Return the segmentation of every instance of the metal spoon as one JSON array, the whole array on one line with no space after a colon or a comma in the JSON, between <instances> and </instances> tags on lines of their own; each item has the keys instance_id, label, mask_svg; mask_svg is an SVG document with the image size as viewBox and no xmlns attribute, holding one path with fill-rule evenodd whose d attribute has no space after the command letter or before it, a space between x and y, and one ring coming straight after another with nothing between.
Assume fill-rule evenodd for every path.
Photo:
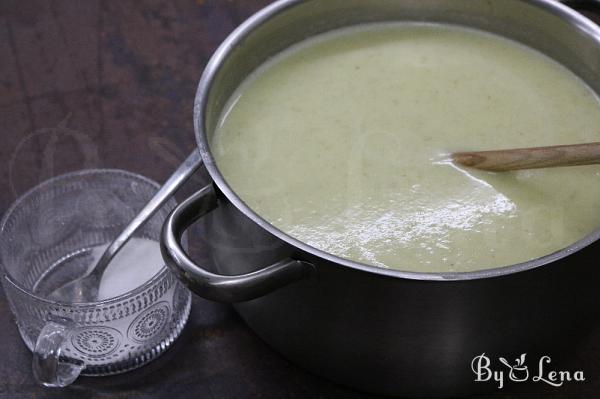
<instances>
[{"instance_id":1,"label":"metal spoon","mask_svg":"<svg viewBox=\"0 0 600 399\"><path fill-rule=\"evenodd\" d=\"M69 282L52 292L47 298L60 302L92 302L97 300L98 290L102 275L112 259L142 225L153 216L174 193L199 167L203 163L200 154L197 149L184 161L133 219L118 236L107 248L96 265L91 267L84 276Z\"/></svg>"}]
</instances>

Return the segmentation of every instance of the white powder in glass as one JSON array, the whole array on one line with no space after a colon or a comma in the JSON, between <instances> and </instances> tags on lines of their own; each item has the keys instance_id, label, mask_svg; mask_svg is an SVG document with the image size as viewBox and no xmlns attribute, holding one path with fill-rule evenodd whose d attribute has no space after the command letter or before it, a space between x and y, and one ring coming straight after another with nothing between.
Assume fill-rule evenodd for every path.
<instances>
[{"instance_id":1,"label":"white powder in glass","mask_svg":"<svg viewBox=\"0 0 600 399\"><path fill-rule=\"evenodd\" d=\"M112 260L103 274L100 283L98 291L98 300L102 300L118 296L133 290L142 285L151 279L162 269L165 264L160 251L159 243L153 240L134 237L122 248ZM108 245L106 244L93 248L92 253L94 265L99 260Z\"/></svg>"}]
</instances>

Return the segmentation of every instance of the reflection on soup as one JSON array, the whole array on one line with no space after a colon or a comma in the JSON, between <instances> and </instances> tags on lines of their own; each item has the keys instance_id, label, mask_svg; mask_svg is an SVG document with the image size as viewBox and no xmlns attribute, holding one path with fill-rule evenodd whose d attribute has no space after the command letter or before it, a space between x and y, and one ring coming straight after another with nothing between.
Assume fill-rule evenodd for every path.
<instances>
[{"instance_id":1,"label":"reflection on soup","mask_svg":"<svg viewBox=\"0 0 600 399\"><path fill-rule=\"evenodd\" d=\"M234 94L210 143L215 157L227 181L247 205L272 224L293 237L333 254L372 265L410 271L467 271L508 265L543 256L573 243L600 227L600 167L592 166L500 173L460 169L445 160L451 151L494 149L600 141L600 110L597 96L571 72L538 52L502 38L474 30L438 25L384 24L334 32L300 44L279 55L255 72Z\"/></svg>"}]
</instances>

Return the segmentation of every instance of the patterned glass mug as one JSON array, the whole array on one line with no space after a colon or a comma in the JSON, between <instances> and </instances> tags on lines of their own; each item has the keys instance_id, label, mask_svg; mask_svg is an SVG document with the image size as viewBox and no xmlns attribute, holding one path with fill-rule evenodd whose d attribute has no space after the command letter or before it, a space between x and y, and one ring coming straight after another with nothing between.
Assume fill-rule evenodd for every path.
<instances>
[{"instance_id":1,"label":"patterned glass mug","mask_svg":"<svg viewBox=\"0 0 600 399\"><path fill-rule=\"evenodd\" d=\"M158 184L142 176L119 170L86 170L56 177L37 186L22 196L6 213L0 225L0 252L3 287L17 322L20 334L28 348L33 352L33 368L35 379L47 386L65 386L71 383L80 375L100 376L119 373L136 368L154 359L168 348L179 335L188 318L191 302L190 293L165 266L150 280L129 292L113 298L91 303L60 303L45 299L50 292L84 273L89 266L92 248L108 243L117 235L159 188ZM162 224L168 213L176 205L173 198L137 232L134 236L158 241Z\"/></svg>"}]
</instances>

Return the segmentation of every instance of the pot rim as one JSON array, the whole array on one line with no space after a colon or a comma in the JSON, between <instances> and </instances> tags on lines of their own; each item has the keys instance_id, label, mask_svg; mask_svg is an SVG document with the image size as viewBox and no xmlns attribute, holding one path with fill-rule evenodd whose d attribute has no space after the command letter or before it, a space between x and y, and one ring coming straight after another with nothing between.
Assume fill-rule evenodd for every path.
<instances>
[{"instance_id":1,"label":"pot rim","mask_svg":"<svg viewBox=\"0 0 600 399\"><path fill-rule=\"evenodd\" d=\"M413 272L375 266L343 258L311 246L291 236L269 223L247 205L242 200L229 185L219 170L210 149L205 129L205 111L208 101L208 95L221 65L231 52L248 34L267 21L304 1L305 0L278 0L255 13L231 33L221 44L207 63L197 88L194 105L194 127L197 144L205 166L214 183L233 205L248 218L273 235L285 242L310 254L346 267L383 276L413 280L434 281L461 281L483 279L508 275L533 269L552 263L580 250L600 239L600 228L574 243L562 249L547 255L524 262L501 267L465 272ZM557 1L551 0L527 0L530 4L543 9L575 26L580 30L593 37L600 47L600 27L578 12Z\"/></svg>"}]
</instances>

